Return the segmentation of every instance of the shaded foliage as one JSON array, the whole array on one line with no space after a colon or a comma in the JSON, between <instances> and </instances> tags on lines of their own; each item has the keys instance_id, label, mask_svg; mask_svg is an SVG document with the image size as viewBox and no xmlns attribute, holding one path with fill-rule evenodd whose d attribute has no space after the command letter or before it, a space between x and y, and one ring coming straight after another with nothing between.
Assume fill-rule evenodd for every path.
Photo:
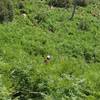
<instances>
[{"instance_id":1,"label":"shaded foliage","mask_svg":"<svg viewBox=\"0 0 100 100\"><path fill-rule=\"evenodd\" d=\"M0 21L1 23L4 22L12 21L13 19L13 14L14 16L13 9L13 5L11 0L0 0Z\"/></svg>"},{"instance_id":2,"label":"shaded foliage","mask_svg":"<svg viewBox=\"0 0 100 100\"><path fill-rule=\"evenodd\" d=\"M69 7L69 0L49 0L48 3L50 6L61 7L65 7L65 8Z\"/></svg>"}]
</instances>

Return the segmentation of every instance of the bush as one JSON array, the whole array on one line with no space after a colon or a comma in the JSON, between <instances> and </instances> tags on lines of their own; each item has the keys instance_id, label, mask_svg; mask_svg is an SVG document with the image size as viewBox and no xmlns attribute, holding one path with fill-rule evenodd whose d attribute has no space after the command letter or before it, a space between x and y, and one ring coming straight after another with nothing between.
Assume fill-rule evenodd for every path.
<instances>
[{"instance_id":1,"label":"bush","mask_svg":"<svg viewBox=\"0 0 100 100\"><path fill-rule=\"evenodd\" d=\"M1 23L4 22L12 21L13 19L13 5L11 0L0 0L0 21Z\"/></svg>"},{"instance_id":2,"label":"bush","mask_svg":"<svg viewBox=\"0 0 100 100\"><path fill-rule=\"evenodd\" d=\"M48 3L50 6L61 7L68 7L69 5L69 0L49 0Z\"/></svg>"},{"instance_id":3,"label":"bush","mask_svg":"<svg viewBox=\"0 0 100 100\"><path fill-rule=\"evenodd\" d=\"M23 1L19 1L17 4L17 8L20 9L24 9L25 7L24 2Z\"/></svg>"},{"instance_id":4,"label":"bush","mask_svg":"<svg viewBox=\"0 0 100 100\"><path fill-rule=\"evenodd\" d=\"M77 4L80 6L86 6L88 4L89 0L77 0Z\"/></svg>"},{"instance_id":5,"label":"bush","mask_svg":"<svg viewBox=\"0 0 100 100\"><path fill-rule=\"evenodd\" d=\"M72 5L73 0L49 0L48 3L50 6L61 7L69 7L70 5L71 3ZM77 5L80 6L86 6L89 2L89 0L77 0Z\"/></svg>"},{"instance_id":6,"label":"bush","mask_svg":"<svg viewBox=\"0 0 100 100\"><path fill-rule=\"evenodd\" d=\"M47 14L43 13L38 13L34 18L37 22L38 24L42 22L45 22L46 20Z\"/></svg>"},{"instance_id":7,"label":"bush","mask_svg":"<svg viewBox=\"0 0 100 100\"><path fill-rule=\"evenodd\" d=\"M21 98L19 99L23 98L23 99L27 98L28 94L29 95L27 91L25 90L30 90L31 85L29 81L29 77L24 73L25 72L17 68L15 68L10 71L12 71L11 76L13 83L14 89L15 89L11 96L12 96L12 100L13 99L17 97Z\"/></svg>"},{"instance_id":8,"label":"bush","mask_svg":"<svg viewBox=\"0 0 100 100\"><path fill-rule=\"evenodd\" d=\"M86 20L81 20L79 23L78 27L80 30L87 31L89 30L89 22L85 21Z\"/></svg>"}]
</instances>

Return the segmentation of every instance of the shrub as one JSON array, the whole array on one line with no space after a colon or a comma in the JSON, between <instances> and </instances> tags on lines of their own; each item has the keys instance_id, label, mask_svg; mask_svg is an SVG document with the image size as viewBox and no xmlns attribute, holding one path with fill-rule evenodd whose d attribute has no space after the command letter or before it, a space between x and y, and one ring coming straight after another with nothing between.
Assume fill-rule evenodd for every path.
<instances>
[{"instance_id":1,"label":"shrub","mask_svg":"<svg viewBox=\"0 0 100 100\"><path fill-rule=\"evenodd\" d=\"M89 30L89 22L85 21L86 20L81 20L79 23L78 28L82 30L87 31Z\"/></svg>"},{"instance_id":2,"label":"shrub","mask_svg":"<svg viewBox=\"0 0 100 100\"><path fill-rule=\"evenodd\" d=\"M37 22L38 24L42 22L45 22L47 16L48 15L44 13L41 13L37 14L34 18Z\"/></svg>"},{"instance_id":3,"label":"shrub","mask_svg":"<svg viewBox=\"0 0 100 100\"><path fill-rule=\"evenodd\" d=\"M61 7L68 7L69 5L69 0L49 0L48 3L50 6Z\"/></svg>"},{"instance_id":4,"label":"shrub","mask_svg":"<svg viewBox=\"0 0 100 100\"><path fill-rule=\"evenodd\" d=\"M13 19L13 5L11 0L0 0L0 21L1 23L4 22L12 21Z\"/></svg>"},{"instance_id":5,"label":"shrub","mask_svg":"<svg viewBox=\"0 0 100 100\"><path fill-rule=\"evenodd\" d=\"M24 2L23 1L19 1L17 4L17 8L20 9L24 9L25 7Z\"/></svg>"},{"instance_id":6,"label":"shrub","mask_svg":"<svg viewBox=\"0 0 100 100\"><path fill-rule=\"evenodd\" d=\"M24 73L25 72L17 68L15 68L11 70L12 72L11 71L11 76L13 83L14 89L15 89L11 96L12 96L12 99L17 98L15 97L19 96L21 100L22 97L23 99L27 98L27 95L29 95L27 91L25 90L30 90L31 85L29 81L29 77Z\"/></svg>"},{"instance_id":7,"label":"shrub","mask_svg":"<svg viewBox=\"0 0 100 100\"><path fill-rule=\"evenodd\" d=\"M78 0L77 3L79 6L86 6L88 4L89 0Z\"/></svg>"}]
</instances>

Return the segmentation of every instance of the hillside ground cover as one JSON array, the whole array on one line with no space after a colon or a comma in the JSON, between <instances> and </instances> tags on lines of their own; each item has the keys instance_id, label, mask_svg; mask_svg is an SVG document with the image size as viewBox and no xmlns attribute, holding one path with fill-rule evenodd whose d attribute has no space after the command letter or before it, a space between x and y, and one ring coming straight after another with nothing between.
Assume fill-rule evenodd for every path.
<instances>
[{"instance_id":1,"label":"hillside ground cover","mask_svg":"<svg viewBox=\"0 0 100 100\"><path fill-rule=\"evenodd\" d=\"M14 0L15 14L14 19L12 22L0 24L0 100L100 100L100 1L98 0L92 2L86 7L78 7L75 15L73 21L67 20L71 14L71 7L67 9L63 8L55 7L50 8L45 0L37 0L23 1L23 8L19 9L17 5L18 1ZM44 63L45 58L48 54L51 56L50 62L47 64ZM23 11L27 15L25 16L23 15Z\"/></svg>"}]
</instances>

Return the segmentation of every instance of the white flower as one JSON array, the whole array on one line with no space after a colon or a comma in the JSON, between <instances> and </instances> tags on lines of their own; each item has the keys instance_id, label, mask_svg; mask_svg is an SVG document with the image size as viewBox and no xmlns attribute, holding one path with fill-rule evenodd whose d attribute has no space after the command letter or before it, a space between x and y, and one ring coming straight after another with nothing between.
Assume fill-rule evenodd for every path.
<instances>
[{"instance_id":1,"label":"white flower","mask_svg":"<svg viewBox=\"0 0 100 100\"><path fill-rule=\"evenodd\" d=\"M47 59L50 60L51 58L51 56L49 55L47 55Z\"/></svg>"}]
</instances>

